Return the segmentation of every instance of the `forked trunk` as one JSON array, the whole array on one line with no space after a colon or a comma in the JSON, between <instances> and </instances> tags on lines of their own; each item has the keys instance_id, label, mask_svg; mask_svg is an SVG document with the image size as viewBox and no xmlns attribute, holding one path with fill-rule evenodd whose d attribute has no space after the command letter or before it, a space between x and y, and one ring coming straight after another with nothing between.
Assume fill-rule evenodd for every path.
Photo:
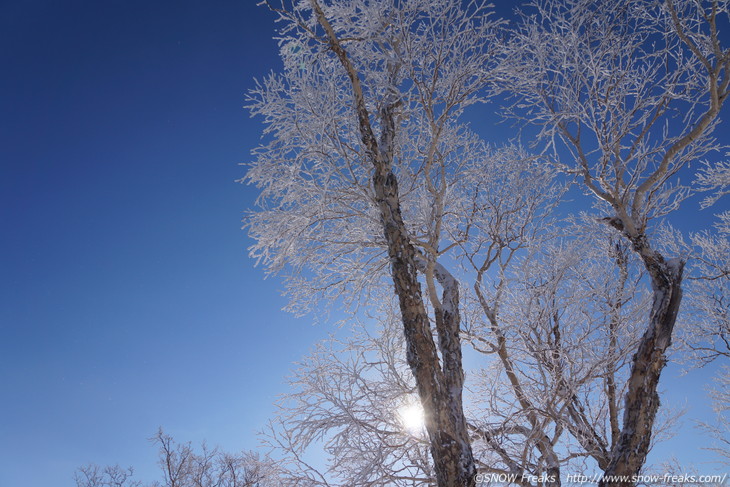
<instances>
[{"instance_id":1,"label":"forked trunk","mask_svg":"<svg viewBox=\"0 0 730 487\"><path fill-rule=\"evenodd\" d=\"M407 360L414 376L420 399L425 412L425 420L438 487L474 487L476 483L476 469L467 430L462 403L463 375L459 335L458 292L455 287L444 289L452 305L437 311L437 332L444 365L442 369L418 278L416 263L416 252L409 239L407 230L402 218L397 179L392 170L395 131L394 112L399 102L395 100L386 101L379 114L381 135L378 141L372 128L359 77L317 0L310 0L315 15L326 34L330 48L336 55L350 80L362 143L369 161L373 166L373 185L391 265L392 277L399 302L407 352Z\"/></svg>"},{"instance_id":2,"label":"forked trunk","mask_svg":"<svg viewBox=\"0 0 730 487\"><path fill-rule=\"evenodd\" d=\"M461 398L463 383L460 342L458 332L458 315L442 309L437 317L439 341L444 361L444 371L441 367L428 317L424 306L421 287L417 277L415 248L409 243L398 203L398 190L396 178L390 171L384 174L378 171L373 180L391 262L392 276L400 307L407 351L407 361L414 375L419 395L425 411L425 420L438 487L475 486L476 469L468 436Z\"/></svg>"}]
</instances>

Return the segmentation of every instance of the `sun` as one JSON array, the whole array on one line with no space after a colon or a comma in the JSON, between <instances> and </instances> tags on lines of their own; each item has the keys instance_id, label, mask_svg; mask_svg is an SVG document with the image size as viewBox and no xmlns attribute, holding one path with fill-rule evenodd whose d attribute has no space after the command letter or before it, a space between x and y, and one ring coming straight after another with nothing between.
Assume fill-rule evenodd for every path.
<instances>
[{"instance_id":1,"label":"sun","mask_svg":"<svg viewBox=\"0 0 730 487\"><path fill-rule=\"evenodd\" d=\"M423 433L425 427L424 414L423 408L418 400L411 400L398 408L398 414L401 424L406 431L414 435Z\"/></svg>"}]
</instances>

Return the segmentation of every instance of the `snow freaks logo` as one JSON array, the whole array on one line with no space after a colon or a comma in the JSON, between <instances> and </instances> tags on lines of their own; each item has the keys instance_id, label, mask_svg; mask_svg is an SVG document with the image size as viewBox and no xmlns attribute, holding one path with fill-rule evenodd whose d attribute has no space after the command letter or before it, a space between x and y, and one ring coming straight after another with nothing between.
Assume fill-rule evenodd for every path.
<instances>
[{"instance_id":1,"label":"snow freaks logo","mask_svg":"<svg viewBox=\"0 0 730 487\"><path fill-rule=\"evenodd\" d=\"M549 476L545 474L539 476L524 474L519 475L517 474L495 473L487 473L483 474L477 474L475 478L477 484L486 485L499 484L504 485L528 482L533 483L538 483L555 482L556 480L555 476Z\"/></svg>"},{"instance_id":2,"label":"snow freaks logo","mask_svg":"<svg viewBox=\"0 0 730 487\"><path fill-rule=\"evenodd\" d=\"M728 474L720 475L676 475L672 474L656 475L608 476L597 474L591 476L579 474L567 475L563 483L576 485L589 484L624 482L647 485L652 484L662 485L679 484L709 484L721 486L725 485ZM538 476L526 474L485 473L476 475L475 479L478 485L500 485L521 484L528 482L533 484L538 483L555 482L556 478L545 474Z\"/></svg>"}]
</instances>

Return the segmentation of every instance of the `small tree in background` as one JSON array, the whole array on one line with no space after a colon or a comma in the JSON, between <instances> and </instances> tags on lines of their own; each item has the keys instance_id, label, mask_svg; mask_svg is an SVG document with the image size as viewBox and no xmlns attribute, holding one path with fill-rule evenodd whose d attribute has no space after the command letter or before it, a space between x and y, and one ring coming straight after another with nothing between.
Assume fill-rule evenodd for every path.
<instances>
[{"instance_id":1,"label":"small tree in background","mask_svg":"<svg viewBox=\"0 0 730 487\"><path fill-rule=\"evenodd\" d=\"M203 443L198 451L192 447L190 443L180 444L160 429L151 441L159 447L158 463L164 480L153 482L146 487L278 487L277 470L273 462L254 453L246 451L234 454L223 452L216 448L210 449ZM133 468L124 469L118 466L100 467L96 465L88 465L78 468L74 476L77 487L143 487L143 482L132 480Z\"/></svg>"}]
</instances>

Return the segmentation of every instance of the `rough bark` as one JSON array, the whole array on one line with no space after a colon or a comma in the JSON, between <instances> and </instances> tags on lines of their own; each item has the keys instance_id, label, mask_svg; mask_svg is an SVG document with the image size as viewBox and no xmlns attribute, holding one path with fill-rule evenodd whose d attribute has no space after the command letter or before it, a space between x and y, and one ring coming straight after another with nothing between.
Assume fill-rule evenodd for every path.
<instances>
[{"instance_id":1,"label":"rough bark","mask_svg":"<svg viewBox=\"0 0 730 487\"><path fill-rule=\"evenodd\" d=\"M397 179L392 169L392 145L396 129L394 112L399 100L386 100L379 114L381 135L378 141L371 124L359 77L347 54L317 1L310 0L314 12L326 35L330 49L336 54L350 81L361 138L367 157L374 170L372 181L391 264L391 271L395 292L398 297L407 351L407 360L415 379L417 388L425 413L425 420L438 487L472 487L476 485L476 470L461 400L463 377L459 334L458 289L444 287L445 300L454 305L437 310L437 332L444 365L442 370L418 278L416 250L410 242L406 226L402 217Z\"/></svg>"},{"instance_id":2,"label":"rough bark","mask_svg":"<svg viewBox=\"0 0 730 487\"><path fill-rule=\"evenodd\" d=\"M632 365L625 400L621 432L611 452L611 459L599 487L626 487L636 485L632 477L639 474L646 460L649 450L653 426L660 401L657 389L661 373L667 362L666 351L671 343L671 338L682 296L681 286L684 262L677 260L667 261L661 254L651 249L643 235L637 237L628 235L634 250L640 257L651 279L653 295L652 306L648 326L640 341L637 351L632 360Z\"/></svg>"}]
</instances>

